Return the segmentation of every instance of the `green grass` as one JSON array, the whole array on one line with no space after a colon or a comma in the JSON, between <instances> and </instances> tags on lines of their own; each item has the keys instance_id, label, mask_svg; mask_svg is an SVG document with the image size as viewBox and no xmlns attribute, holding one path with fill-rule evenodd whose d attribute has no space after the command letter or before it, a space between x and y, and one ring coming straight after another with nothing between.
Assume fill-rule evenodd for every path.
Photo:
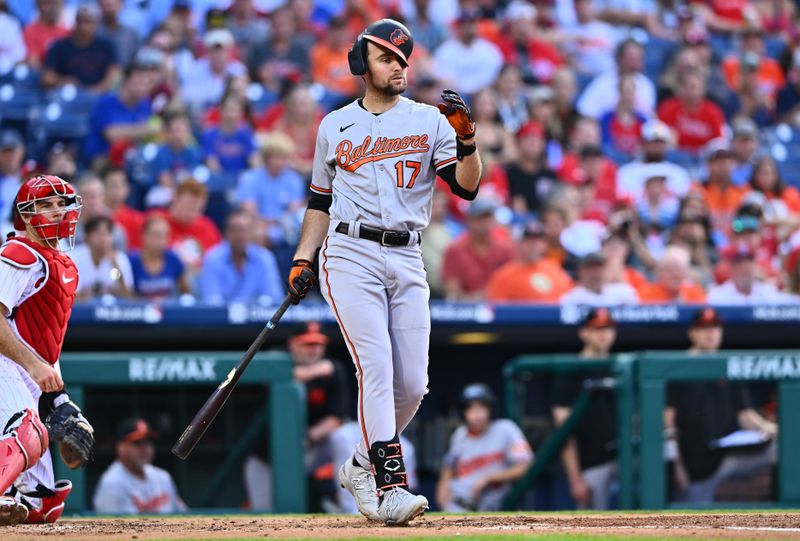
<instances>
[{"instance_id":1,"label":"green grass","mask_svg":"<svg viewBox=\"0 0 800 541\"><path fill-rule=\"evenodd\" d=\"M448 539L453 539L457 541L526 541L530 539L540 539L544 541L686 541L687 537L682 537L629 536L575 533L530 533L528 534L512 534L508 535L492 534L474 535L476 534L453 536L449 538L444 536L390 537L355 537L352 541L436 541ZM155 539L151 541L250 541L254 539L264 539L263 535L253 537L238 537L234 538L226 537L214 538L205 537L201 539L186 538ZM283 539L287 541L319 541L318 537L299 538L295 537L269 537L270 540L279 541ZM704 537L691 535L692 541L718 541L720 537ZM735 541L760 541L756 538L745 538L737 537ZM345 538L334 536L327 538L333 540Z\"/></svg>"}]
</instances>

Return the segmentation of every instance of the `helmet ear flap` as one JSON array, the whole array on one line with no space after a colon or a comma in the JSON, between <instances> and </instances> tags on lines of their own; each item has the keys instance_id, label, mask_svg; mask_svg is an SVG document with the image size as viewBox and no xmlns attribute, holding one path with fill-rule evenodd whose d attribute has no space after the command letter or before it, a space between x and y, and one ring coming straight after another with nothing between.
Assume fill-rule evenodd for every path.
<instances>
[{"instance_id":1,"label":"helmet ear flap","mask_svg":"<svg viewBox=\"0 0 800 541\"><path fill-rule=\"evenodd\" d=\"M352 47L348 52L348 62L351 74L355 76L360 76L366 74L367 70L365 54L365 41L362 33L356 40Z\"/></svg>"}]
</instances>

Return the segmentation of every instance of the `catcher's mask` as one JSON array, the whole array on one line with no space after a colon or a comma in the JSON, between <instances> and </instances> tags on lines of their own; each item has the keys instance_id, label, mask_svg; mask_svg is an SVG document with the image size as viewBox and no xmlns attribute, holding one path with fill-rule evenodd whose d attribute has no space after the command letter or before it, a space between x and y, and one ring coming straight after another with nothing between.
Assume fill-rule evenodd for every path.
<instances>
[{"instance_id":1,"label":"catcher's mask","mask_svg":"<svg viewBox=\"0 0 800 541\"><path fill-rule=\"evenodd\" d=\"M30 178L21 186L17 193L12 211L14 229L21 231L26 231L26 223L30 225L42 241L52 248L61 251L74 249L76 227L82 207L82 200L69 183L57 176L51 175L43 175ZM61 199L66 203L65 207L54 210L44 210L40 208L42 203L53 199ZM51 216L58 213L64 213L59 220L53 220Z\"/></svg>"},{"instance_id":2,"label":"catcher's mask","mask_svg":"<svg viewBox=\"0 0 800 541\"><path fill-rule=\"evenodd\" d=\"M397 54L404 66L408 66L408 60L413 50L414 40L408 28L401 23L389 18L379 20L369 25L358 37L348 53L348 62L351 73L356 76L364 75L367 71L366 55L367 47L367 40L382 46Z\"/></svg>"}]
</instances>

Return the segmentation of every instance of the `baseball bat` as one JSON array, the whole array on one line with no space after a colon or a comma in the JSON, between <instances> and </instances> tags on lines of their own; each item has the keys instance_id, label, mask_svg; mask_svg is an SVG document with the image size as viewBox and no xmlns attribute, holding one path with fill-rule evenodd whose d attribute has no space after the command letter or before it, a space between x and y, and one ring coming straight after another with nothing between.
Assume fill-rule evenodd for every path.
<instances>
[{"instance_id":1,"label":"baseball bat","mask_svg":"<svg viewBox=\"0 0 800 541\"><path fill-rule=\"evenodd\" d=\"M288 293L285 299L261 331L237 364L227 375L226 379L218 386L196 414L172 448L171 452L183 461L187 458L215 418L231 394L241 376L255 355L261 348L285 312L292 303L292 295Z\"/></svg>"}]
</instances>

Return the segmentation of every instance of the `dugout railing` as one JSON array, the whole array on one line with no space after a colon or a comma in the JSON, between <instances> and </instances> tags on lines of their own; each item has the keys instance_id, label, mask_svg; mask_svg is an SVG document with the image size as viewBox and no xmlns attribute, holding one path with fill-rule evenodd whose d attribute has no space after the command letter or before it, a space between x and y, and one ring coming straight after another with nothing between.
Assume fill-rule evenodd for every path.
<instances>
[{"instance_id":1,"label":"dugout railing","mask_svg":"<svg viewBox=\"0 0 800 541\"><path fill-rule=\"evenodd\" d=\"M672 382L729 380L744 382L773 381L777 383L778 458L777 477L777 502L768 504L795 507L800 505L800 425L796 418L800 409L800 351L742 350L730 350L711 355L689 355L685 352L673 351L640 352L636 354L638 364L637 379L638 394L637 407L640 417L641 434L639 479L641 488L640 507L644 509L660 509L666 507L688 507L680 503L669 505L667 499L667 485L663 454L663 412L666 402L666 386Z\"/></svg>"},{"instance_id":2,"label":"dugout railing","mask_svg":"<svg viewBox=\"0 0 800 541\"><path fill-rule=\"evenodd\" d=\"M633 358L627 354L614 355L607 360L587 360L575 355L557 355L530 355L519 357L507 363L504 369L504 385L506 410L510 418L520 424L525 414L522 407L525 403L526 383L537 376L546 375L554 376L563 375L583 378L582 390L572 407L570 415L562 425L552 431L536 451L536 460L523 477L513 485L504 502L504 509L514 509L518 507L526 492L554 460L558 460L562 447L584 415L590 414L592 396L599 392L614 392L617 405L618 443L619 472L621 485L619 500L622 509L633 508L634 465L633 460L633 409L634 399Z\"/></svg>"},{"instance_id":3,"label":"dugout railing","mask_svg":"<svg viewBox=\"0 0 800 541\"><path fill-rule=\"evenodd\" d=\"M268 447L272 472L273 496L273 511L279 513L304 513L307 509L307 488L305 473L303 444L306 425L304 389L293 380L291 358L283 352L267 352L257 354L238 382L242 391L259 396L249 418L235 419L243 427L233 427L225 408L231 409L240 389L236 389L205 437L185 462L175 464L183 471L183 478L190 474L195 489L205 494L208 487L220 485L216 473L230 462L230 456L242 456L242 447L239 440L253 440L253 426L266 424L269 428ZM169 434L162 434L162 440L180 434L203 401L234 367L241 357L239 352L138 352L134 353L67 353L61 357L62 375L72 400L83 406L94 392L113 389L121 394L130 389L158 392L141 399L148 402L148 411L160 411L174 423ZM92 508L84 469L70 470L57 458L57 450L53 448L56 479L70 479L73 483L73 491L66 503L65 513L82 513ZM113 448L115 423L138 412L130 405L115 411L97 411L84 407L87 418L111 419L100 426L95 426L97 442ZM217 440L217 454L224 459L212 462L213 471L191 471L192 461L203 458L204 449L215 430L226 437ZM198 391L193 403L185 400L178 404L177 396L188 389ZM175 441L167 440L159 443L170 447Z\"/></svg>"},{"instance_id":4,"label":"dugout railing","mask_svg":"<svg viewBox=\"0 0 800 541\"><path fill-rule=\"evenodd\" d=\"M536 459L526 474L513 485L504 505L505 509L515 509L527 490L533 487L537 479L553 460L560 460L560 451L583 415L591 415L591 398L593 393L614 391L616 397L618 430L618 454L620 478L619 507L623 509L655 509L688 507L687 503L668 503L663 431L663 413L666 402L666 387L670 382L711 381L725 379L746 382L777 381L778 426L777 500L767 506L796 507L800 504L800 424L795 420L800 407L800 351L730 350L711 355L691 356L684 351L650 351L616 355L602 361L582 359L575 355L529 355L515 358L504 367L505 404L508 416L519 423L526 414L523 410L526 383L537 377L558 374L584 377L583 390L573 406L571 414L562 426L553 430L536 450ZM744 504L755 508L759 504Z\"/></svg>"}]
</instances>

